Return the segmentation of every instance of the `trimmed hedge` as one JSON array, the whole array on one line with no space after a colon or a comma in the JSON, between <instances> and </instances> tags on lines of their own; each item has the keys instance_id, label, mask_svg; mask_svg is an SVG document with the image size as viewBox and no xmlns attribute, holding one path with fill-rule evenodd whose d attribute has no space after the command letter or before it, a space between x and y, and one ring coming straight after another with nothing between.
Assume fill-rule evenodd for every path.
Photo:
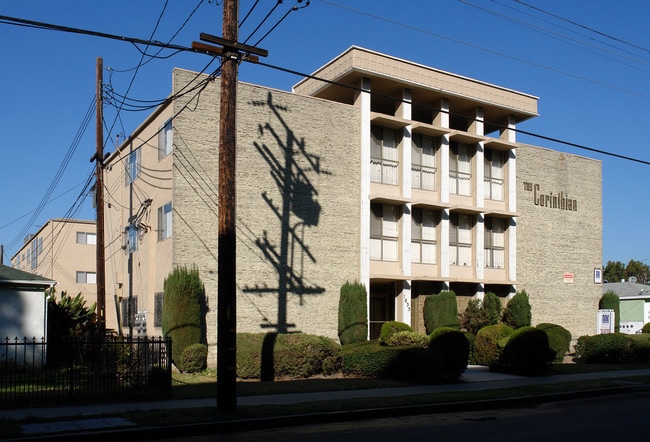
<instances>
[{"instance_id":1,"label":"trimmed hedge","mask_svg":"<svg viewBox=\"0 0 650 442\"><path fill-rule=\"evenodd\" d=\"M523 290L518 292L509 300L503 313L502 322L507 325L515 329L523 327L530 326L532 317L531 308L527 291Z\"/></svg>"},{"instance_id":2,"label":"trimmed hedge","mask_svg":"<svg viewBox=\"0 0 650 442\"><path fill-rule=\"evenodd\" d=\"M646 323L645 323L642 329L642 333L645 334L650 334L650 322Z\"/></svg>"},{"instance_id":3,"label":"trimmed hedge","mask_svg":"<svg viewBox=\"0 0 650 442\"><path fill-rule=\"evenodd\" d=\"M442 327L433 331L430 336L429 350L435 354L439 354L442 359L442 378L446 381L457 381L467 368L470 351L470 343L464 333L449 327Z\"/></svg>"},{"instance_id":4,"label":"trimmed hedge","mask_svg":"<svg viewBox=\"0 0 650 442\"><path fill-rule=\"evenodd\" d=\"M396 333L392 335L388 343L389 346L394 347L416 347L427 348L429 341L429 337L425 335L412 331L402 331Z\"/></svg>"},{"instance_id":5,"label":"trimmed hedge","mask_svg":"<svg viewBox=\"0 0 650 442\"><path fill-rule=\"evenodd\" d=\"M367 292L365 286L357 282L353 283L346 282L340 289L340 293L338 315L338 336L342 345L366 341L368 334Z\"/></svg>"},{"instance_id":6,"label":"trimmed hedge","mask_svg":"<svg viewBox=\"0 0 650 442\"><path fill-rule=\"evenodd\" d=\"M635 359L633 348L633 340L627 335L619 333L611 333L609 334L600 334L592 336L583 336L579 338L576 348L576 352L579 357L583 358L586 363L606 363L630 361Z\"/></svg>"},{"instance_id":7,"label":"trimmed hedge","mask_svg":"<svg viewBox=\"0 0 650 442\"><path fill-rule=\"evenodd\" d=\"M203 344L193 344L186 347L183 351L181 355L180 363L178 367L181 372L194 373L204 370L207 366L208 347Z\"/></svg>"},{"instance_id":8,"label":"trimmed hedge","mask_svg":"<svg viewBox=\"0 0 650 442\"><path fill-rule=\"evenodd\" d=\"M541 323L536 326L536 328L544 331L547 335L550 347L555 353L554 363L562 363L566 355L569 351L572 338L571 333L566 329L560 325L549 323Z\"/></svg>"},{"instance_id":9,"label":"trimmed hedge","mask_svg":"<svg viewBox=\"0 0 650 442\"><path fill-rule=\"evenodd\" d=\"M387 321L382 325L380 333L379 342L382 345L390 345L390 341L393 335L398 332L409 331L413 331L411 327L407 324L402 322L396 321Z\"/></svg>"},{"instance_id":10,"label":"trimmed hedge","mask_svg":"<svg viewBox=\"0 0 650 442\"><path fill-rule=\"evenodd\" d=\"M497 360L491 367L492 370L524 375L537 375L546 373L555 357L555 352L549 346L549 342L548 337L545 331L530 326L528 327L523 327L515 331L509 338Z\"/></svg>"},{"instance_id":11,"label":"trimmed hedge","mask_svg":"<svg viewBox=\"0 0 650 442\"><path fill-rule=\"evenodd\" d=\"M474 350L473 352L475 363L481 365L491 366L497 361L500 351L505 345L509 336L514 333L514 329L504 324L497 324L485 327L478 332L474 345Z\"/></svg>"},{"instance_id":12,"label":"trimmed hedge","mask_svg":"<svg viewBox=\"0 0 650 442\"><path fill-rule=\"evenodd\" d=\"M438 294L426 296L423 309L423 313L427 334L431 334L436 329L440 327L450 327L456 329L460 329L460 321L459 323L456 295L453 291L444 291Z\"/></svg>"}]
</instances>

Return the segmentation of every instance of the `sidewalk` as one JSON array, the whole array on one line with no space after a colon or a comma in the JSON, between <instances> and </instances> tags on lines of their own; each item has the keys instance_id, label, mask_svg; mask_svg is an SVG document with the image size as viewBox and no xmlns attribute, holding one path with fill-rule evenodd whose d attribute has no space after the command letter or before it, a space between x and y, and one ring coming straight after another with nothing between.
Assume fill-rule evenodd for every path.
<instances>
[{"instance_id":1,"label":"sidewalk","mask_svg":"<svg viewBox=\"0 0 650 442\"><path fill-rule=\"evenodd\" d=\"M282 405L312 402L335 401L357 398L375 398L427 394L456 391L460 392L499 389L529 385L552 384L597 379L605 379L646 375L650 375L650 369L601 372L567 375L555 375L535 377L526 377L490 372L487 367L469 366L459 383L439 385L422 385L406 387L300 393L276 395L241 396L236 399L239 406ZM216 407L216 398L189 400L172 400L149 402L123 403L58 407L6 410L0 411L0 419L7 420L21 421L31 417L46 419L62 419L55 422L23 425L23 432L26 436L31 434L60 433L115 428L127 428L136 425L128 420L109 416L130 411L150 411L175 409Z\"/></svg>"}]
</instances>

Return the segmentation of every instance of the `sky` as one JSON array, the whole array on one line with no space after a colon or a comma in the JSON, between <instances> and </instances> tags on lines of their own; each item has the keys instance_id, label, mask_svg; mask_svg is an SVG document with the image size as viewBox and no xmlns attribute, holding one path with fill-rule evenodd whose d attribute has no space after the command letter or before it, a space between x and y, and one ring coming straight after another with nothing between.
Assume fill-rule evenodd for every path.
<instances>
[{"instance_id":1,"label":"sky","mask_svg":"<svg viewBox=\"0 0 650 442\"><path fill-rule=\"evenodd\" d=\"M310 0L239 0L240 41L269 51L263 62L274 67L243 63L239 70L239 80L287 91L302 78L285 70L309 74L354 45L536 96L539 116L518 125L518 129L543 137L518 134L517 141L602 160L603 226L603 262L638 260L650 265L650 205L645 200L646 183L650 177L650 142L645 136L650 115L650 33L647 29L650 3L644 0L555 0ZM104 98L104 150L110 152L152 112L148 107L166 97L171 92L171 70L175 67L198 71L214 72L218 62L206 55L134 44L116 39L16 25L4 16L148 41L152 40L189 48L202 32L221 36L222 0L113 0L109 2L82 0L2 0L0 7L0 242L4 247L4 264L8 264L28 233L35 233L51 218L95 219L87 184L94 172L95 122L96 59L102 58L105 96L128 97L127 104Z\"/></svg>"}]
</instances>

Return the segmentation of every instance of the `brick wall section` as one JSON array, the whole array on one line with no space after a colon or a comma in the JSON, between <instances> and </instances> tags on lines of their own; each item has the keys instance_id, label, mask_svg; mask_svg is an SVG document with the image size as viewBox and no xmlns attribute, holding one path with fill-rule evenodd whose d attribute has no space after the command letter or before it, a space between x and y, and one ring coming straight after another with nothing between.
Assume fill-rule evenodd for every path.
<instances>
[{"instance_id":1,"label":"brick wall section","mask_svg":"<svg viewBox=\"0 0 650 442\"><path fill-rule=\"evenodd\" d=\"M247 84L240 84L238 89L237 142L237 305L238 331L298 331L336 338L339 289L344 282L358 280L360 248L359 234L360 166L359 115L353 107ZM208 296L207 337L212 352L216 344L218 136L219 81L215 80L174 121L174 265L198 266ZM195 77L195 73L176 69L174 73L174 90L178 91ZM175 101L175 113L191 98L190 94Z\"/></svg>"},{"instance_id":2,"label":"brick wall section","mask_svg":"<svg viewBox=\"0 0 650 442\"><path fill-rule=\"evenodd\" d=\"M524 146L517 150L517 268L518 290L525 289L530 297L533 325L544 322L559 324L571 331L574 342L580 335L595 334L598 301L602 293L602 285L594 283L594 269L602 265L602 166L600 161L538 147ZM578 203L578 211L544 207L534 204L535 185L539 185L537 193L558 195L562 191ZM574 275L573 283L566 283L563 276L566 272Z\"/></svg>"}]
</instances>

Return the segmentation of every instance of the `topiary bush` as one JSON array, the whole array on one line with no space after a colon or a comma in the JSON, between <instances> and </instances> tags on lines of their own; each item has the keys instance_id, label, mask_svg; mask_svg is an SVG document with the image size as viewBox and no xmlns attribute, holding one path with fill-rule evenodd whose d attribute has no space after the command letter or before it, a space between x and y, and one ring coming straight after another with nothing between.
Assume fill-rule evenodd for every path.
<instances>
[{"instance_id":1,"label":"topiary bush","mask_svg":"<svg viewBox=\"0 0 650 442\"><path fill-rule=\"evenodd\" d=\"M650 322L647 323L646 322L642 328L642 334L650 334Z\"/></svg>"},{"instance_id":2,"label":"topiary bush","mask_svg":"<svg viewBox=\"0 0 650 442\"><path fill-rule=\"evenodd\" d=\"M366 289L362 284L346 282L341 288L340 292L338 316L338 336L342 345L366 341L368 334L367 294Z\"/></svg>"},{"instance_id":3,"label":"topiary bush","mask_svg":"<svg viewBox=\"0 0 650 442\"><path fill-rule=\"evenodd\" d=\"M263 348L266 334L262 333L237 333L236 338L236 373L238 378L243 379L262 379L262 362ZM271 377L273 374L273 366L272 357L273 348L271 348Z\"/></svg>"},{"instance_id":4,"label":"topiary bush","mask_svg":"<svg viewBox=\"0 0 650 442\"><path fill-rule=\"evenodd\" d=\"M164 281L164 294L162 310L162 331L164 336L172 337L172 361L179 367L183 350L188 346L205 342L205 312L206 304L204 287L197 268L176 267Z\"/></svg>"},{"instance_id":5,"label":"topiary bush","mask_svg":"<svg viewBox=\"0 0 650 442\"><path fill-rule=\"evenodd\" d=\"M208 350L206 345L198 343L200 344L193 344L188 346L183 350L178 367L181 372L194 373L204 370L207 366L207 360Z\"/></svg>"},{"instance_id":6,"label":"topiary bush","mask_svg":"<svg viewBox=\"0 0 650 442\"><path fill-rule=\"evenodd\" d=\"M436 329L442 327L450 327L456 329L460 329L460 324L458 316L458 311L455 292L451 291L444 291L436 295L430 295L425 298L423 313L427 334L431 334Z\"/></svg>"},{"instance_id":7,"label":"topiary bush","mask_svg":"<svg viewBox=\"0 0 650 442\"><path fill-rule=\"evenodd\" d=\"M598 309L609 309L614 310L614 320L615 318L614 329L615 333L620 332L620 300L618 295L609 289L608 291L603 294L600 299Z\"/></svg>"},{"instance_id":8,"label":"topiary bush","mask_svg":"<svg viewBox=\"0 0 650 442\"><path fill-rule=\"evenodd\" d=\"M505 345L509 336L514 333L514 329L505 324L495 324L483 328L477 333L473 352L475 363L479 365L491 366L495 363L501 350Z\"/></svg>"},{"instance_id":9,"label":"topiary bush","mask_svg":"<svg viewBox=\"0 0 650 442\"><path fill-rule=\"evenodd\" d=\"M447 327L442 327L433 331L430 336L429 349L432 352L441 356L442 360L442 379L445 381L454 381L458 380L467 367L469 358L470 348L470 344L465 335L465 334L453 328Z\"/></svg>"},{"instance_id":10,"label":"topiary bush","mask_svg":"<svg viewBox=\"0 0 650 442\"><path fill-rule=\"evenodd\" d=\"M546 373L555 357L555 352L549 346L549 342L547 334L543 330L528 326L520 328L510 335L505 346L498 356L497 360L491 367L492 370L505 372L522 375L537 375Z\"/></svg>"},{"instance_id":11,"label":"topiary bush","mask_svg":"<svg viewBox=\"0 0 650 442\"><path fill-rule=\"evenodd\" d=\"M402 322L396 321L386 321L382 326L379 339L379 343L382 345L388 345L393 335L398 332L407 331L412 331L412 328L407 324Z\"/></svg>"},{"instance_id":12,"label":"topiary bush","mask_svg":"<svg viewBox=\"0 0 650 442\"><path fill-rule=\"evenodd\" d=\"M390 338L388 345L392 347L419 347L424 348L428 347L429 337L425 335L412 331L401 331L393 334Z\"/></svg>"},{"instance_id":13,"label":"topiary bush","mask_svg":"<svg viewBox=\"0 0 650 442\"><path fill-rule=\"evenodd\" d=\"M554 363L562 363L566 355L569 351L572 338L570 331L559 325L550 323L541 323L536 326L536 328L544 331L547 335L550 347L555 353Z\"/></svg>"},{"instance_id":14,"label":"topiary bush","mask_svg":"<svg viewBox=\"0 0 650 442\"><path fill-rule=\"evenodd\" d=\"M580 337L576 349L576 354L580 357L587 363L606 363L630 361L634 359L633 343L629 336L621 333L612 333L608 334L601 334L590 336Z\"/></svg>"},{"instance_id":15,"label":"topiary bush","mask_svg":"<svg viewBox=\"0 0 650 442\"><path fill-rule=\"evenodd\" d=\"M637 361L646 361L650 360L650 334L644 333L640 333L642 334L628 335L632 343L632 347L634 355L634 359Z\"/></svg>"},{"instance_id":16,"label":"topiary bush","mask_svg":"<svg viewBox=\"0 0 650 442\"><path fill-rule=\"evenodd\" d=\"M531 324L531 308L527 291L523 290L516 293L509 301L504 310L502 319L503 323L515 329L532 325Z\"/></svg>"}]
</instances>

